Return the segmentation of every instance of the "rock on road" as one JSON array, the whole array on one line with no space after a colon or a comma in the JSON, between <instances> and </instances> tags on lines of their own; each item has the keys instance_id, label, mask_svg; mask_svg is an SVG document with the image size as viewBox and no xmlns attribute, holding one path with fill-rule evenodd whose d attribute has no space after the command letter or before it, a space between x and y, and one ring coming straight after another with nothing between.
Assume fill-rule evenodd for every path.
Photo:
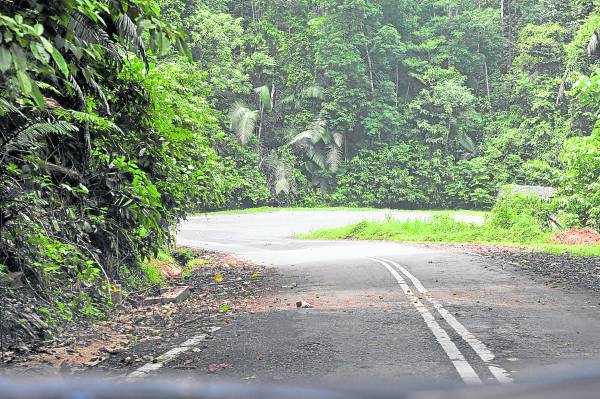
<instances>
[{"instance_id":1,"label":"rock on road","mask_svg":"<svg viewBox=\"0 0 600 399\"><path fill-rule=\"evenodd\" d=\"M316 381L360 381L450 383L508 382L518 380L535 367L558 364L571 364L600 357L600 318L598 314L598 299L588 292L550 288L526 275L483 258L458 252L392 243L378 242L297 240L290 237L318 228L340 226L365 219L383 219L391 211L314 211L203 215L191 218L180 227L177 244L224 252L252 261L274 266L282 286L298 284L294 289L282 288L277 296L293 305L287 307L274 298L272 308L238 317L235 322L214 333L218 344L209 346L202 355L215 363L232 364L209 378L243 381L275 382ZM427 213L392 212L394 218L427 218ZM299 299L314 304L310 309L296 309L294 305ZM480 217L461 215L462 219L478 222Z\"/></svg>"}]
</instances>

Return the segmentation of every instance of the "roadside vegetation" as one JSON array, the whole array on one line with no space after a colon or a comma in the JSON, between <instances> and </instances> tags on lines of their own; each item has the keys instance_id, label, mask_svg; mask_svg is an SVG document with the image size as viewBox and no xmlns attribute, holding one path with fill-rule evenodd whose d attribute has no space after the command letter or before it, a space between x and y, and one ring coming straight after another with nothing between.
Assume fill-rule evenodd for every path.
<instances>
[{"instance_id":1,"label":"roadside vegetation","mask_svg":"<svg viewBox=\"0 0 600 399\"><path fill-rule=\"evenodd\" d=\"M303 207L278 207L266 206L262 207L226 210L206 212L208 214L218 215L223 214L237 214L260 213L265 213L287 211L306 212L315 211L330 211L328 212L344 211L406 211L399 209L387 209L363 207ZM454 210L450 211L444 210L409 210L408 212L419 212L435 214L447 214L445 213L483 216L487 213L486 211L468 210Z\"/></svg>"},{"instance_id":2,"label":"roadside vegetation","mask_svg":"<svg viewBox=\"0 0 600 399\"><path fill-rule=\"evenodd\" d=\"M314 239L340 239L385 240L411 242L501 244L527 246L553 253L570 253L589 256L600 256L600 235L596 235L597 242L568 245L559 243L556 234L561 222L572 223L568 215L560 213L557 221L553 216L551 203L536 195L516 194L506 194L501 196L482 224L464 222L456 219L450 213L436 214L427 220L395 220L391 217L384 221L363 221L343 227L317 230L308 234L297 235L297 238Z\"/></svg>"},{"instance_id":3,"label":"roadside vegetation","mask_svg":"<svg viewBox=\"0 0 600 399\"><path fill-rule=\"evenodd\" d=\"M600 227L600 129L596 126L600 105L600 6L593 0L452 1L292 0L172 0L0 1L0 296L16 298L23 286L32 299L27 307L36 316L24 321L20 316L24 301L4 313L16 328L45 320L100 319L113 310L113 296L162 284L154 266L173 255L175 227L189 214L256 207L338 207L412 209L489 209L495 205L498 190L505 184L542 185L558 188L551 210L564 229L574 226ZM478 233L488 241L516 240L542 244L550 233L544 225L527 225L537 214L527 214L508 225L496 224L493 214ZM464 225L439 215L428 224L381 224L389 231L414 229L413 236L476 240Z\"/></svg>"}]
</instances>

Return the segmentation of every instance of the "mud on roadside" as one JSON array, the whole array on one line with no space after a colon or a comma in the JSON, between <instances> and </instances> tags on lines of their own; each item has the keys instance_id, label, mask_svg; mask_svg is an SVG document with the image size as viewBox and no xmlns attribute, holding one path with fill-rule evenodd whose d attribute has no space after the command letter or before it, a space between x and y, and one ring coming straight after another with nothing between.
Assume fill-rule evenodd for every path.
<instances>
[{"instance_id":1,"label":"mud on roadside","mask_svg":"<svg viewBox=\"0 0 600 399\"><path fill-rule=\"evenodd\" d=\"M189 277L169 280L170 285L189 285L191 297L180 303L145 305L143 296L127 298L126 305L119 308L106 320L68 332L58 345L39 346L27 354L16 355L3 365L5 371L11 375L28 374L42 375L75 374L88 371L119 370L136 368L152 360L174 344L202 331L228 324L235 315L250 312L257 299L273 290L275 274L271 269L218 253L199 250L192 250L197 257L207 261L202 266L195 268Z\"/></svg>"}]
</instances>

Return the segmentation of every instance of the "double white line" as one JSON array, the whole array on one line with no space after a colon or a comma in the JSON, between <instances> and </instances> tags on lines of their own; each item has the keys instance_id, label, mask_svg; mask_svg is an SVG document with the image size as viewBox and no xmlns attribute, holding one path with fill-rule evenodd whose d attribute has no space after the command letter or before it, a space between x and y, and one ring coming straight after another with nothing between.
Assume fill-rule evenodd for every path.
<instances>
[{"instance_id":1,"label":"double white line","mask_svg":"<svg viewBox=\"0 0 600 399\"><path fill-rule=\"evenodd\" d=\"M449 312L434 298L416 277L403 267L397 263L388 259L370 258L384 266L395 278L406 296L413 304L451 361L464 382L468 384L482 384L481 379L462 353L451 339L446 331L442 328L428 309L414 293L400 273L410 280L422 298L425 298L442 317L473 350L488 368L496 380L501 383L510 383L512 379L507 371L492 362L495 356L486 346L471 333Z\"/></svg>"}]
</instances>

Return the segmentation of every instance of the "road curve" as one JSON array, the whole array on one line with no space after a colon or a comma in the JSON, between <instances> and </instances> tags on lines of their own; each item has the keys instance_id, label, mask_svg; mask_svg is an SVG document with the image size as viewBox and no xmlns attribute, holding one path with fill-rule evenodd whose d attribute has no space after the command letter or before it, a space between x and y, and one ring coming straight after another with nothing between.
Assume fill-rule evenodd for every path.
<instances>
[{"instance_id":1,"label":"road curve","mask_svg":"<svg viewBox=\"0 0 600 399\"><path fill-rule=\"evenodd\" d=\"M233 366L219 373L219 379L301 382L309 381L396 382L400 381L479 384L488 382L508 384L540 366L578 363L583 360L600 359L600 322L597 299L591 293L554 289L519 272L476 256L437 249L381 242L294 240L292 235L323 227L340 226L365 219L384 219L391 211L279 211L267 213L196 216L182 224L177 235L178 244L225 252L253 261L275 266L282 289L273 299L273 306L251 315L240 316L235 322L214 333L221 345L211 346L203 355L215 363L227 363ZM427 212L393 212L393 218L428 218ZM298 300L308 301L314 308L298 309L291 305ZM461 215L461 219L475 222L482 221L478 216Z\"/></svg>"}]
</instances>

